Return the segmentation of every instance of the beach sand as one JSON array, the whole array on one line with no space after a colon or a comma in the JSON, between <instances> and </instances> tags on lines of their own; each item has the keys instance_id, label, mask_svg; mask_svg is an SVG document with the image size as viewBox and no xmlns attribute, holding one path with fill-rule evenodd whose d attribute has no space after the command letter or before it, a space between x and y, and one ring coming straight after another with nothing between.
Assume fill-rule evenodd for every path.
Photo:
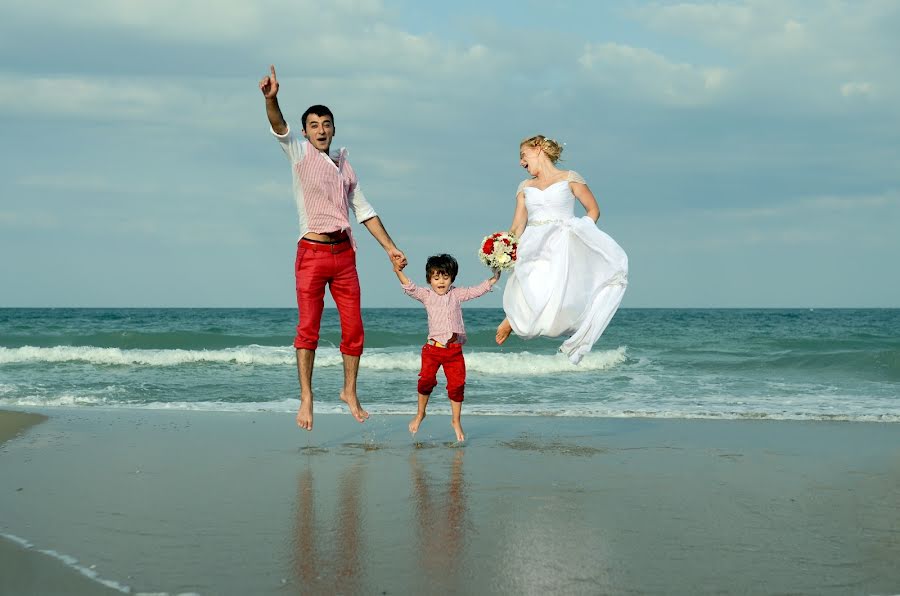
<instances>
[{"instance_id":1,"label":"beach sand","mask_svg":"<svg viewBox=\"0 0 900 596\"><path fill-rule=\"evenodd\" d=\"M262 594L708 594L889 594L900 590L900 426L880 423L619 419L463 416L469 440L463 447L452 443L448 416L428 416L415 442L406 431L407 417L375 416L361 426L347 415L316 415L314 432L297 431L291 414L57 408L39 411L50 418L0 447L0 532L32 543L31 549L13 549L30 561L39 556L62 573L80 567L135 593ZM0 555L0 590L42 580L48 568L19 564L8 543ZM72 558L69 565L34 551L43 549Z\"/></svg>"},{"instance_id":2,"label":"beach sand","mask_svg":"<svg viewBox=\"0 0 900 596\"><path fill-rule=\"evenodd\" d=\"M0 537L0 594L82 595L119 593L100 584L49 555L34 550L19 542ZM8 440L21 436L28 428L45 420L45 416L31 413L0 411L0 448ZM5 521L16 512L4 510L0 516L0 532ZM9 483L5 481L0 485L5 492L10 489Z\"/></svg>"},{"instance_id":3,"label":"beach sand","mask_svg":"<svg viewBox=\"0 0 900 596\"><path fill-rule=\"evenodd\" d=\"M47 417L37 414L24 412L0 411L0 445L9 440L24 433L28 428L43 421Z\"/></svg>"}]
</instances>

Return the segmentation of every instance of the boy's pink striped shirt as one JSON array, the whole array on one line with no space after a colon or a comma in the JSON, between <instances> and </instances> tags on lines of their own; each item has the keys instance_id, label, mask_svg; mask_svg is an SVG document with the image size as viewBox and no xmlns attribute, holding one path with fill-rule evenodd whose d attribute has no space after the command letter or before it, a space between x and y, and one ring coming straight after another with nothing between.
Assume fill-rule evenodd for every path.
<instances>
[{"instance_id":1,"label":"boy's pink striped shirt","mask_svg":"<svg viewBox=\"0 0 900 596\"><path fill-rule=\"evenodd\" d=\"M412 282L401 285L405 293L424 304L428 317L429 337L445 345L456 333L458 343L462 344L466 343L466 337L461 306L461 303L481 296L493 289L489 279L476 286L461 288L452 286L446 294L440 296L430 288L420 287Z\"/></svg>"}]
</instances>

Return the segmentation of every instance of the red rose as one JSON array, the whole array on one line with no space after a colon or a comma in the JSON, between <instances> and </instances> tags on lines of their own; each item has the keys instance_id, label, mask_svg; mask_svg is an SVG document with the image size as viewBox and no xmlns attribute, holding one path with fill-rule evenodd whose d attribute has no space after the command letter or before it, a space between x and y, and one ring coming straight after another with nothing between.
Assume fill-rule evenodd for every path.
<instances>
[{"instance_id":1,"label":"red rose","mask_svg":"<svg viewBox=\"0 0 900 596\"><path fill-rule=\"evenodd\" d=\"M517 256L517 246L514 246L512 251L511 254L511 258L514 262L516 260Z\"/></svg>"},{"instance_id":2,"label":"red rose","mask_svg":"<svg viewBox=\"0 0 900 596\"><path fill-rule=\"evenodd\" d=\"M494 243L493 239L489 239L485 241L485 242L482 248L482 252L487 255L492 254L494 249Z\"/></svg>"}]
</instances>

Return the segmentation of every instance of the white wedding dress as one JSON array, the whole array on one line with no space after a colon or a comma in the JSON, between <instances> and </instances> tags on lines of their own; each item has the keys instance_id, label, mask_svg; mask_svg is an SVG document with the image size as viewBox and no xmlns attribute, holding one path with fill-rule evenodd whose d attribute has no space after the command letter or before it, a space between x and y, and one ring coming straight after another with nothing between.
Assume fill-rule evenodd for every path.
<instances>
[{"instance_id":1,"label":"white wedding dress","mask_svg":"<svg viewBox=\"0 0 900 596\"><path fill-rule=\"evenodd\" d=\"M519 242L515 267L506 284L503 297L503 306L514 333L523 338L568 336L559 349L576 365L603 333L619 306L627 284L628 259L623 249L609 236L598 228L592 218L574 216L576 199L569 186L569 181L584 183L584 178L570 170L568 179L555 183L544 189L519 185L525 194L528 222Z\"/></svg>"}]
</instances>

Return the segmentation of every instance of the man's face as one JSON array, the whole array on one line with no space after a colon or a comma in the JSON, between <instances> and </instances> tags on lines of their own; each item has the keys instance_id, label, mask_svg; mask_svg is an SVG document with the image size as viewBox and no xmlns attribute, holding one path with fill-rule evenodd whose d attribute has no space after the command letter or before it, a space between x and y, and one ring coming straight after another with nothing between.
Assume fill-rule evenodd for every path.
<instances>
[{"instance_id":1,"label":"man's face","mask_svg":"<svg viewBox=\"0 0 900 596\"><path fill-rule=\"evenodd\" d=\"M306 122L306 126L302 134L312 143L315 148L326 153L330 150L330 146L335 133L335 131L331 116L321 116L314 114L308 114Z\"/></svg>"}]
</instances>

